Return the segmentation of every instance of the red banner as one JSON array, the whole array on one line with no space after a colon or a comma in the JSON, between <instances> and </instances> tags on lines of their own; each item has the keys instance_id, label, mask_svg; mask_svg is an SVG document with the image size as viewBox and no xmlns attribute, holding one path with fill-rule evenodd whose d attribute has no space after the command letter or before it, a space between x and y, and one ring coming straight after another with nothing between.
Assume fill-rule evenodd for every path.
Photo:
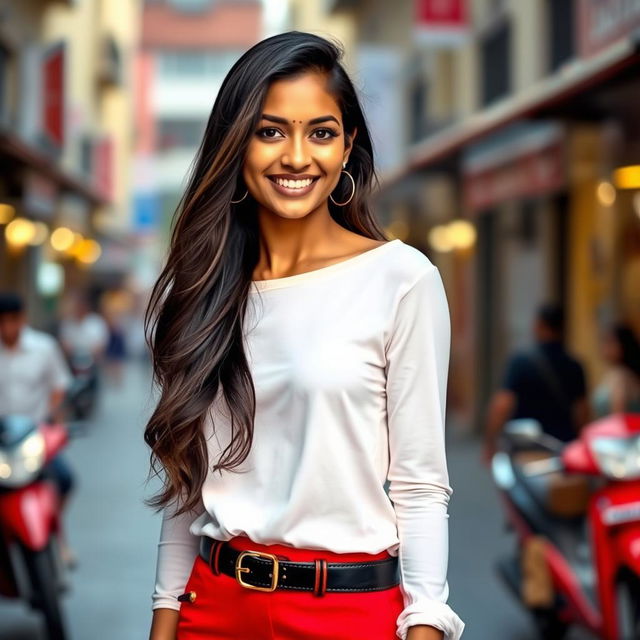
<instances>
[{"instance_id":1,"label":"red banner","mask_svg":"<svg viewBox=\"0 0 640 640\"><path fill-rule=\"evenodd\" d=\"M93 161L93 175L94 181L99 190L107 199L112 200L114 195L114 146L112 138L106 136L96 142L93 150L94 154Z\"/></svg>"},{"instance_id":2,"label":"red banner","mask_svg":"<svg viewBox=\"0 0 640 640\"><path fill-rule=\"evenodd\" d=\"M65 43L59 43L44 54L42 65L42 85L43 89L42 114L42 126L44 135L56 147L64 146L65 124L65 95L64 91L65 77Z\"/></svg>"},{"instance_id":3,"label":"red banner","mask_svg":"<svg viewBox=\"0 0 640 640\"><path fill-rule=\"evenodd\" d=\"M457 44L466 37L469 24L466 0L415 0L415 15L416 37L422 42L427 44L448 45L453 45Z\"/></svg>"}]
</instances>

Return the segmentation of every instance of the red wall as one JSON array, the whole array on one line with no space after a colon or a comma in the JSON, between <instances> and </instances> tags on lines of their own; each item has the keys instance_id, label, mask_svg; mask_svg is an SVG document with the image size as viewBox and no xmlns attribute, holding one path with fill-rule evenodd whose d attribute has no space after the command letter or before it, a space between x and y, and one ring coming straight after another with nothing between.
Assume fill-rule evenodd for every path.
<instances>
[{"instance_id":1,"label":"red wall","mask_svg":"<svg viewBox=\"0 0 640 640\"><path fill-rule=\"evenodd\" d=\"M246 48L256 43L261 38L261 7L259 3L223 3L215 2L209 12L201 13L183 13L177 12L167 5L147 5L143 12L142 46L148 48L161 48L188 49L224 47Z\"/></svg>"}]
</instances>

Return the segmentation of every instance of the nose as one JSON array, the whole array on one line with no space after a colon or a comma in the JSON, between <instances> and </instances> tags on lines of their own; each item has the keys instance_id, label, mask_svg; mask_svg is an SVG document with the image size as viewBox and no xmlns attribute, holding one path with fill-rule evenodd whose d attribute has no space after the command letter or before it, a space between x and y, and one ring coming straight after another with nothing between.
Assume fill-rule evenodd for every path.
<instances>
[{"instance_id":1,"label":"nose","mask_svg":"<svg viewBox=\"0 0 640 640\"><path fill-rule=\"evenodd\" d=\"M292 135L289 139L286 146L283 151L281 161L283 165L295 170L300 170L310 165L310 156L308 147L304 135Z\"/></svg>"}]
</instances>

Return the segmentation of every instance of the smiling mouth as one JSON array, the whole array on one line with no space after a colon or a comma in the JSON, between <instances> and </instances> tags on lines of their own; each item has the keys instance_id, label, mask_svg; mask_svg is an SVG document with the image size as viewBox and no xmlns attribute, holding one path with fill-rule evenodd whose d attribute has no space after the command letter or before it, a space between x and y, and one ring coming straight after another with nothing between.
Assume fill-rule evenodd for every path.
<instances>
[{"instance_id":1,"label":"smiling mouth","mask_svg":"<svg viewBox=\"0 0 640 640\"><path fill-rule=\"evenodd\" d=\"M314 187L319 178L319 176L312 178L299 179L299 180L286 179L274 176L267 176L276 191L282 195L291 196L300 196L305 195L311 191Z\"/></svg>"}]
</instances>

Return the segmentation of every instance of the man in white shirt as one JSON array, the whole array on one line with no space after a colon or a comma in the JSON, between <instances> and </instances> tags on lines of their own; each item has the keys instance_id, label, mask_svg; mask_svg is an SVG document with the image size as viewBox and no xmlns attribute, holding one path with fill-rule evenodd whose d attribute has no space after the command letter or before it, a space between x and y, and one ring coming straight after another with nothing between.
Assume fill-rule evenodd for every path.
<instances>
[{"instance_id":1,"label":"man in white shirt","mask_svg":"<svg viewBox=\"0 0 640 640\"><path fill-rule=\"evenodd\" d=\"M23 301L18 295L11 293L0 293L0 415L18 414L29 417L37 423L49 420L63 420L62 408L64 397L72 378L60 348L53 337L43 332L37 331L27 326ZM59 488L64 509L73 488L73 475L63 457L59 454L49 463L47 470ZM73 553L63 544L63 555L69 564L73 564Z\"/></svg>"}]
</instances>

